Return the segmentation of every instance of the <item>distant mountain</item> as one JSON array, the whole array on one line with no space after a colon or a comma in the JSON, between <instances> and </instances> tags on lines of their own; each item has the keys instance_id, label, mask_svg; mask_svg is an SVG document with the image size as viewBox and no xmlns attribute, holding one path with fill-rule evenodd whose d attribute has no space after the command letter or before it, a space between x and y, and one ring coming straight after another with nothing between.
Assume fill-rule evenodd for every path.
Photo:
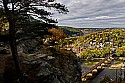
<instances>
[{"instance_id":1,"label":"distant mountain","mask_svg":"<svg viewBox=\"0 0 125 83\"><path fill-rule=\"evenodd\" d=\"M82 32L83 31L77 28L65 26L58 26L59 31L60 30L64 30L62 31L68 35L68 37L77 36L83 36L85 34Z\"/></svg>"},{"instance_id":2,"label":"distant mountain","mask_svg":"<svg viewBox=\"0 0 125 83\"><path fill-rule=\"evenodd\" d=\"M97 31L102 31L108 29L106 28L77 28L80 30L84 33L84 37L85 36Z\"/></svg>"}]
</instances>

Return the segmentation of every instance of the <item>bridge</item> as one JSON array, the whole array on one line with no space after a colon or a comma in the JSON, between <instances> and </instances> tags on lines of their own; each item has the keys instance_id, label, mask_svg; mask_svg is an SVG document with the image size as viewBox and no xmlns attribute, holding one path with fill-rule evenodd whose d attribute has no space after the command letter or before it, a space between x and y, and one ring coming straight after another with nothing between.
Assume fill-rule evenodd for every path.
<instances>
[{"instance_id":1,"label":"bridge","mask_svg":"<svg viewBox=\"0 0 125 83\"><path fill-rule=\"evenodd\" d=\"M98 71L102 70L104 66L108 65L114 58L113 59L111 54L110 54L98 63L89 69L87 71L83 72L82 77L82 81L84 81L89 78L92 78L93 74L97 74Z\"/></svg>"}]
</instances>

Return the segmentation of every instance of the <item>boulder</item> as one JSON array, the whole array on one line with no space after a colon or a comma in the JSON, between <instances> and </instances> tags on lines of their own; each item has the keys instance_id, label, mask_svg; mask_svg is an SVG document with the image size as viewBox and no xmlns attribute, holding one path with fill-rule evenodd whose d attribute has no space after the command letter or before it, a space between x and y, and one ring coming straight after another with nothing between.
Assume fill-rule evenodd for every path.
<instances>
[{"instance_id":1,"label":"boulder","mask_svg":"<svg viewBox=\"0 0 125 83\"><path fill-rule=\"evenodd\" d=\"M54 52L52 52L53 50L50 51L54 54L50 55L44 54L39 54L35 56L30 54L30 57L29 55L25 55L25 56L20 58L22 70L24 74L25 73L27 77L27 82L25 83L81 83L81 74L82 76L81 70L81 66L80 66L78 57L75 56L77 55L74 55L71 51L63 50L58 50L57 52L57 50L53 48L54 50ZM5 69L9 70L4 72L6 72L5 74L6 74L4 79L7 81L6 79L8 78L5 78L9 76L7 75L11 73L9 71L10 70L12 70L10 66L15 66L14 65L8 62L7 63L9 66L5 66L7 67ZM8 72L9 72L8 74L7 72ZM13 76L12 74L11 76ZM9 81L8 83L10 83Z\"/></svg>"},{"instance_id":2,"label":"boulder","mask_svg":"<svg viewBox=\"0 0 125 83\"><path fill-rule=\"evenodd\" d=\"M10 54L10 52L7 48L3 47L0 47L0 54Z\"/></svg>"}]
</instances>

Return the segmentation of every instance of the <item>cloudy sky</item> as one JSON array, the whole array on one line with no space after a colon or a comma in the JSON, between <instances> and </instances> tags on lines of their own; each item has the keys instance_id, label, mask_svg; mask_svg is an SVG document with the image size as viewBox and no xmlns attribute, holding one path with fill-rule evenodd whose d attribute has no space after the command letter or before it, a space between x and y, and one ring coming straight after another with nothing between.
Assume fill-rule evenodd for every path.
<instances>
[{"instance_id":1,"label":"cloudy sky","mask_svg":"<svg viewBox=\"0 0 125 83\"><path fill-rule=\"evenodd\" d=\"M125 0L56 0L56 2L59 2L64 4L68 7L69 11L69 13L65 15L56 13L53 15L53 19L54 18L58 19L58 25L65 26L70 26L78 28L90 28L95 27L102 28L119 27L125 27Z\"/></svg>"}]
</instances>

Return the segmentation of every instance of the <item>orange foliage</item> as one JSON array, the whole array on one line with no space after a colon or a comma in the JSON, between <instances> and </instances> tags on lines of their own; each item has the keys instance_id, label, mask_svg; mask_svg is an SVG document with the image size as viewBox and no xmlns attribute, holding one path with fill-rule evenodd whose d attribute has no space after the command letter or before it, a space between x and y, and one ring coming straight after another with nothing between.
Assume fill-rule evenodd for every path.
<instances>
[{"instance_id":1,"label":"orange foliage","mask_svg":"<svg viewBox=\"0 0 125 83\"><path fill-rule=\"evenodd\" d=\"M52 34L52 38L53 40L57 40L62 39L67 37L67 34L66 34L62 31L55 28L51 28L53 29L49 29L49 32L53 33Z\"/></svg>"}]
</instances>

